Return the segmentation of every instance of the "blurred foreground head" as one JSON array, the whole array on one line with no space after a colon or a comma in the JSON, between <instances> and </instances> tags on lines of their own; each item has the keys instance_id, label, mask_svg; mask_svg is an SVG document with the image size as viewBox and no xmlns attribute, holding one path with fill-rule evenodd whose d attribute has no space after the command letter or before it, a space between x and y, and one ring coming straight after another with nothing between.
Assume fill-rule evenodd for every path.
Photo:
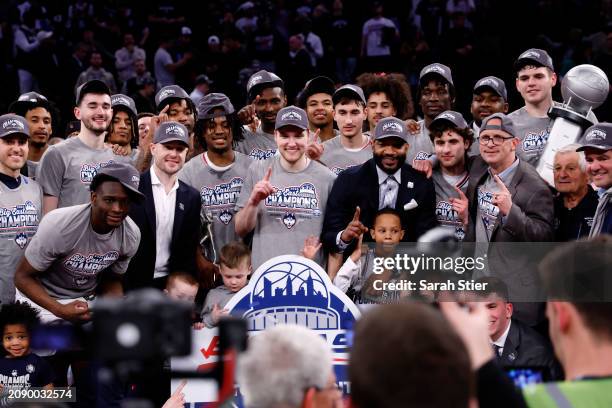
<instances>
[{"instance_id":1,"label":"blurred foreground head","mask_svg":"<svg viewBox=\"0 0 612 408\"><path fill-rule=\"evenodd\" d=\"M326 341L312 330L296 325L279 325L260 334L250 338L247 352L239 358L238 379L246 408L334 408L341 402L341 394L336 387L334 374L332 370L332 356L330 348Z\"/></svg>"},{"instance_id":2,"label":"blurred foreground head","mask_svg":"<svg viewBox=\"0 0 612 408\"><path fill-rule=\"evenodd\" d=\"M349 366L352 406L358 408L411 406L416 407L467 408L473 385L473 380L468 353L462 341L439 311L429 305L413 303L409 304L381 305L368 312L357 322Z\"/></svg>"}]
</instances>

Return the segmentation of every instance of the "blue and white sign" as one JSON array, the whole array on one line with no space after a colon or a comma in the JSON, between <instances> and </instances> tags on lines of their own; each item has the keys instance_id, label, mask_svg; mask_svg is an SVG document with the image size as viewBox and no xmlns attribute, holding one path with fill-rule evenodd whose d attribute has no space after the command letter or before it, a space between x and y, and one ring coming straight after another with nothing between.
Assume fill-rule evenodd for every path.
<instances>
[{"instance_id":1,"label":"blue and white sign","mask_svg":"<svg viewBox=\"0 0 612 408\"><path fill-rule=\"evenodd\" d=\"M247 286L238 292L226 306L232 315L245 318L250 336L254 336L269 328L283 324L299 324L314 330L327 340L334 357L334 368L338 385L345 395L350 393L350 385L348 381L348 346L347 337L360 313L354 303L339 289L333 285L325 271L315 262L297 255L284 255L268 260L255 271ZM211 368L218 359L218 343L217 330L203 329L196 331L192 355L186 358L172 359L172 368L193 370ZM207 407L206 403L216 400L216 386L190 386L190 379L184 389L187 402L196 403L198 407ZM178 386L179 380L172 383L172 390ZM235 394L239 396L238 386Z\"/></svg>"}]
</instances>

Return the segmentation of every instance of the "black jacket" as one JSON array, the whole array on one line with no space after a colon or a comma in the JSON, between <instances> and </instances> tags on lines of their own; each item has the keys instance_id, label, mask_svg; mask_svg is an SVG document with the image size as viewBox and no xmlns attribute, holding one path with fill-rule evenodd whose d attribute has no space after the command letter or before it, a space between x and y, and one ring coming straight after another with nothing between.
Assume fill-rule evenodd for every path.
<instances>
[{"instance_id":1,"label":"black jacket","mask_svg":"<svg viewBox=\"0 0 612 408\"><path fill-rule=\"evenodd\" d=\"M150 174L150 169L141 174L139 189L146 197L141 204L131 204L129 215L141 230L141 238L138 250L130 263L124 279L124 288L128 290L151 286L154 274L156 255L156 214ZM176 200L169 263L169 272L182 271L195 274L196 270L195 256L198 243L200 226L200 196L196 190L179 180L179 186L176 193Z\"/></svg>"},{"instance_id":2,"label":"black jacket","mask_svg":"<svg viewBox=\"0 0 612 408\"><path fill-rule=\"evenodd\" d=\"M497 360L504 368L532 366L546 368L551 379L559 379L559 370L550 343L534 330L518 320L512 319L510 329L504 345L502 354Z\"/></svg>"},{"instance_id":3,"label":"black jacket","mask_svg":"<svg viewBox=\"0 0 612 408\"><path fill-rule=\"evenodd\" d=\"M346 228L353 218L356 207L360 207L361 213L360 220L366 227L371 228L379 205L379 187L378 176L373 158L361 165L350 168L340 173L333 186L326 207L322 236L322 241L328 249L337 252L336 239L337 234ZM403 164L401 170L401 179L395 209L400 213L403 227L405 231L403 242L414 242L423 234L438 224L435 215L436 198L433 181L414 169L409 164ZM411 210L405 210L404 206L409 203L413 198L419 206Z\"/></svg>"}]
</instances>

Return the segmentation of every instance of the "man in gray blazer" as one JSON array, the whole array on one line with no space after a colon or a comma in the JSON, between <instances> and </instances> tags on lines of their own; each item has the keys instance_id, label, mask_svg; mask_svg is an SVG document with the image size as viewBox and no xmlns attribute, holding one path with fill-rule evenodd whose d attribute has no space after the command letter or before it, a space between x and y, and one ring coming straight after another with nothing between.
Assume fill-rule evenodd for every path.
<instances>
[{"instance_id":1,"label":"man in gray blazer","mask_svg":"<svg viewBox=\"0 0 612 408\"><path fill-rule=\"evenodd\" d=\"M552 241L554 212L552 192L531 165L519 159L515 152L519 141L516 137L511 119L503 113L496 113L484 119L482 123L479 140L481 156L475 158L470 169L470 180L467 195L469 203L469 223L467 227L465 242L476 242L476 255L487 256L489 265L484 275L494 275L502 279L509 288L511 300L515 303L515 316L530 325L536 325L544 317L536 304L521 303L544 299L537 283L537 272L535 268L537 256L544 254L536 246L524 244L505 244L511 243ZM474 277L479 277L477 271Z\"/></svg>"}]
</instances>

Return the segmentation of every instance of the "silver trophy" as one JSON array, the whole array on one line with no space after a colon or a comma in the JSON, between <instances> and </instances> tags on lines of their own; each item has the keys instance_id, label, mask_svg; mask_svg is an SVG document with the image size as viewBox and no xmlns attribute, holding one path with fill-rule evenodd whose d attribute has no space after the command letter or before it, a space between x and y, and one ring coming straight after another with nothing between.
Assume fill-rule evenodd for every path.
<instances>
[{"instance_id":1,"label":"silver trophy","mask_svg":"<svg viewBox=\"0 0 612 408\"><path fill-rule=\"evenodd\" d=\"M599 122L592 111L603 104L608 96L609 88L609 81L604 71L594 65L584 64L575 67L568 71L561 83L561 88L563 103L553 105L547 115L554 120L546 146L537 166L538 173L547 181L549 185L554 186L553 175L553 163L556 152L561 148L576 141L587 128Z\"/></svg>"}]
</instances>

